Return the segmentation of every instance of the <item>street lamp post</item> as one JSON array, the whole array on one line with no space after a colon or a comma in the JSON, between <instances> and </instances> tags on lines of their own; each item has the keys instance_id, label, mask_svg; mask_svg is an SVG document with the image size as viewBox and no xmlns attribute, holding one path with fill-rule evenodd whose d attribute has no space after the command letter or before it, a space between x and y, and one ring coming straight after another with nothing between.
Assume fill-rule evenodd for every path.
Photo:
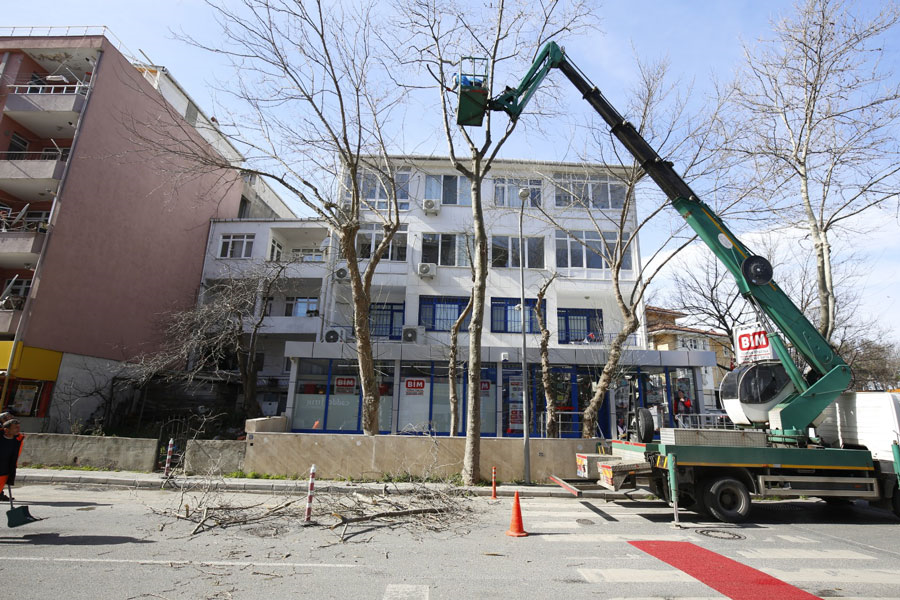
<instances>
[{"instance_id":1,"label":"street lamp post","mask_svg":"<svg viewBox=\"0 0 900 600\"><path fill-rule=\"evenodd\" d=\"M519 230L520 292L522 347L521 352L522 384L524 460L524 484L531 484L529 436L530 415L528 399L528 377L526 351L527 346L526 327L526 320L527 310L525 300L525 292L524 269L525 255L523 229L524 209L526 201L530 198L530 192L528 188L521 188L518 193L520 201Z\"/></svg>"}]
</instances>

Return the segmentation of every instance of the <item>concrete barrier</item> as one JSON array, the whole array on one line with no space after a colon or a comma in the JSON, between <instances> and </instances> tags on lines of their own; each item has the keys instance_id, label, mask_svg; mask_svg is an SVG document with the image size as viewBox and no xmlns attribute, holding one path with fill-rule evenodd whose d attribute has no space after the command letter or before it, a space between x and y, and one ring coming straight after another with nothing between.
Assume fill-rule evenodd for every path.
<instances>
[{"instance_id":1,"label":"concrete barrier","mask_svg":"<svg viewBox=\"0 0 900 600\"><path fill-rule=\"evenodd\" d=\"M88 466L108 470L126 470L148 472L154 469L157 440L153 439L71 435L47 433L43 434L28 434L25 439L18 465L23 467L38 464L52 466Z\"/></svg>"},{"instance_id":2,"label":"concrete barrier","mask_svg":"<svg viewBox=\"0 0 900 600\"><path fill-rule=\"evenodd\" d=\"M304 476L312 463L317 465L317 477L321 479L379 479L386 475L444 479L462 471L465 438L410 436L368 436L335 434L248 433L244 470L286 476ZM530 443L531 478L533 482L547 482L551 474L567 478L575 477L575 453L596 451L598 439L533 439ZM483 478L489 478L491 467L496 465L498 481L520 481L523 477L524 452L522 439L485 438L481 440L480 472Z\"/></svg>"},{"instance_id":3,"label":"concrete barrier","mask_svg":"<svg viewBox=\"0 0 900 600\"><path fill-rule=\"evenodd\" d=\"M247 433L278 432L286 432L288 424L287 416L277 416L273 417L267 417L245 420L245 430Z\"/></svg>"},{"instance_id":4,"label":"concrete barrier","mask_svg":"<svg viewBox=\"0 0 900 600\"><path fill-rule=\"evenodd\" d=\"M217 476L244 470L244 462L246 442L242 441L222 440L188 440L185 458L185 469L188 474Z\"/></svg>"}]
</instances>

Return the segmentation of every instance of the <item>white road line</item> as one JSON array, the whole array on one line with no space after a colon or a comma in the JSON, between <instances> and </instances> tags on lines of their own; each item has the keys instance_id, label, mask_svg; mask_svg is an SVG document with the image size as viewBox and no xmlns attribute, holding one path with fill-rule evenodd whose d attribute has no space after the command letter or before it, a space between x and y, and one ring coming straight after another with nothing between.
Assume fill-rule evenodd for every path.
<instances>
[{"instance_id":1,"label":"white road line","mask_svg":"<svg viewBox=\"0 0 900 600\"><path fill-rule=\"evenodd\" d=\"M815 541L809 538L798 536L783 535L779 535L775 536L785 541L792 543L815 543Z\"/></svg>"},{"instance_id":2,"label":"white road line","mask_svg":"<svg viewBox=\"0 0 900 600\"><path fill-rule=\"evenodd\" d=\"M761 570L772 576L789 583L800 581L804 582L809 581L825 583L856 583L879 584L893 584L900 587L900 576L896 570L876 569L805 569L791 570L762 568Z\"/></svg>"},{"instance_id":3,"label":"white road line","mask_svg":"<svg viewBox=\"0 0 900 600\"><path fill-rule=\"evenodd\" d=\"M579 543L625 543L629 541L687 541L694 540L694 537L682 535L666 535L650 534L646 535L624 534L561 534L559 535L548 536L544 539L548 542Z\"/></svg>"},{"instance_id":4,"label":"white road line","mask_svg":"<svg viewBox=\"0 0 900 600\"><path fill-rule=\"evenodd\" d=\"M2 561L9 561L63 563L133 564L140 565L183 566L195 565L200 566L245 567L273 567L296 568L354 568L358 565L350 564L322 563L305 563L230 561L210 561L131 559L70 558L60 557L27 557L16 556L12 557L4 557Z\"/></svg>"},{"instance_id":5,"label":"white road line","mask_svg":"<svg viewBox=\"0 0 900 600\"><path fill-rule=\"evenodd\" d=\"M686 573L673 569L631 569L623 568L601 569L588 569L578 568L578 572L590 583L657 583L696 582L698 581Z\"/></svg>"},{"instance_id":6,"label":"white road line","mask_svg":"<svg viewBox=\"0 0 900 600\"><path fill-rule=\"evenodd\" d=\"M429 596L429 586L423 585L390 584L386 588L383 600L428 600Z\"/></svg>"},{"instance_id":7,"label":"white road line","mask_svg":"<svg viewBox=\"0 0 900 600\"><path fill-rule=\"evenodd\" d=\"M582 527L577 522L571 521L566 521L562 522L527 522L527 527L534 529L576 529Z\"/></svg>"},{"instance_id":8,"label":"white road line","mask_svg":"<svg viewBox=\"0 0 900 600\"><path fill-rule=\"evenodd\" d=\"M843 560L847 559L852 560L875 560L875 557L848 550L834 549L817 550L815 549L789 549L779 548L777 549L756 549L739 551L736 553L746 558L759 559L828 559Z\"/></svg>"}]
</instances>

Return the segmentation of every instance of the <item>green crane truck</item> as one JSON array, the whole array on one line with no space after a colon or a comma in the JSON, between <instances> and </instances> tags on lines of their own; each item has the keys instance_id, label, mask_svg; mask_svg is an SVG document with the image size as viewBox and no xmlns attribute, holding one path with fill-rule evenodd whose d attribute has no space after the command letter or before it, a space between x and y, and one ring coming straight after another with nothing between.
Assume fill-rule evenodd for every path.
<instances>
[{"instance_id":1,"label":"green crane truck","mask_svg":"<svg viewBox=\"0 0 900 600\"><path fill-rule=\"evenodd\" d=\"M553 41L546 44L518 86L486 99L486 72L461 78L457 120L460 125L479 126L486 110L503 111L516 120L551 68L560 70L608 125L612 134L628 150L690 226L735 278L740 293L754 310L778 359L743 364L726 374L719 394L736 430L661 428L659 442L649 439L651 417L648 410L639 408L631 441L612 440L612 456L597 458L598 484L614 490L646 484L653 493L671 503L710 514L723 522L739 522L748 516L752 497L819 497L833 503L862 498L900 515L900 452L897 441L900 430L900 393L846 393L851 381L850 369L828 342L773 280L773 268L765 258L754 254L691 189L683 179L614 108ZM788 344L808 365L805 373L797 366L788 351Z\"/></svg>"}]
</instances>

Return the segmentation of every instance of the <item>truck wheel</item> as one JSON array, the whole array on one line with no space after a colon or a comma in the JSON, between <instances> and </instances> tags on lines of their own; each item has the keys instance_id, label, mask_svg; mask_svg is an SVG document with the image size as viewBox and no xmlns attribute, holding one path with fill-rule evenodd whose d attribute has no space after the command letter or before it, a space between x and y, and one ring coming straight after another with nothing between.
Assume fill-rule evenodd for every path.
<instances>
[{"instance_id":1,"label":"truck wheel","mask_svg":"<svg viewBox=\"0 0 900 600\"><path fill-rule=\"evenodd\" d=\"M735 523L743 521L749 513L751 501L749 493L745 485L736 479L729 477L722 477L712 481L704 491L704 505L712 516L722 522Z\"/></svg>"},{"instance_id":2,"label":"truck wheel","mask_svg":"<svg viewBox=\"0 0 900 600\"><path fill-rule=\"evenodd\" d=\"M653 440L654 425L652 415L648 408L639 408L636 413L635 418L635 434L639 443L647 443Z\"/></svg>"}]
</instances>

